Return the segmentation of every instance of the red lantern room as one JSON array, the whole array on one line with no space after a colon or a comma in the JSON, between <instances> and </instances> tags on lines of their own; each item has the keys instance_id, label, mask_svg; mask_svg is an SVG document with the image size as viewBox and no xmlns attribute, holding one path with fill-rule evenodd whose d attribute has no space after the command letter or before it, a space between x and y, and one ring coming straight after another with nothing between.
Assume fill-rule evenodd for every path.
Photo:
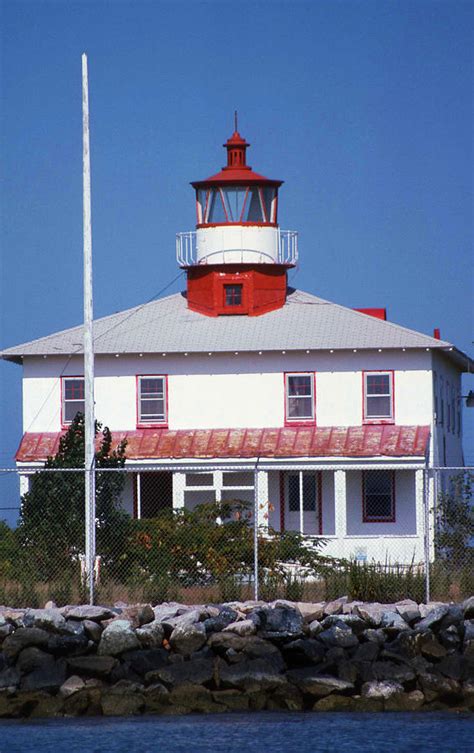
<instances>
[{"instance_id":1,"label":"red lantern room","mask_svg":"<svg viewBox=\"0 0 474 753\"><path fill-rule=\"evenodd\" d=\"M295 265L297 258L297 232L280 230L277 220L278 190L283 181L269 179L255 172L246 163L246 151L249 145L238 133L236 124L234 133L223 146L227 149L227 165L218 173L205 180L192 182L196 192L197 223L195 232L177 234L177 262L187 270L187 298L189 308L209 316L228 315L259 315L283 306L286 298L287 270Z\"/></svg>"}]
</instances>

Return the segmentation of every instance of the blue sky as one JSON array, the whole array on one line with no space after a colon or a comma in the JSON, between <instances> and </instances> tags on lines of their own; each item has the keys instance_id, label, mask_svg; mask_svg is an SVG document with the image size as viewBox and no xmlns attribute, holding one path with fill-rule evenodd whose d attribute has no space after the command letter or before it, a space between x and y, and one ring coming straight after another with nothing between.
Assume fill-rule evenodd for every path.
<instances>
[{"instance_id":1,"label":"blue sky","mask_svg":"<svg viewBox=\"0 0 474 753\"><path fill-rule=\"evenodd\" d=\"M225 2L118 2L4 2L0 5L2 182L0 348L16 344L80 323L82 315L82 229L81 52L88 52L90 82L95 316L106 315L150 299L176 275L174 233L194 228L194 203L189 181L207 177L226 163L222 144L233 130L233 111L239 110L239 129L251 144L248 163L267 176L286 180L280 195L280 226L299 231L300 265L291 284L347 306L386 306L390 320L429 334L438 326L443 337L473 355L472 266L473 215L473 2L399 1ZM21 435L21 368L0 363L0 466L10 466ZM474 464L474 415L466 416L466 460ZM14 493L8 490L0 505L7 506ZM464 389L474 387L472 376Z\"/></svg>"}]
</instances>

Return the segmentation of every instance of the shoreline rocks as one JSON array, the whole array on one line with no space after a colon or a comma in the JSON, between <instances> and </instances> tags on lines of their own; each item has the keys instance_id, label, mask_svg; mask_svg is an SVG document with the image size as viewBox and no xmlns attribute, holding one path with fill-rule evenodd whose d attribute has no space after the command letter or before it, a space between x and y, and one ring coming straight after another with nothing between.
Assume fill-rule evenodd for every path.
<instances>
[{"instance_id":1,"label":"shoreline rocks","mask_svg":"<svg viewBox=\"0 0 474 753\"><path fill-rule=\"evenodd\" d=\"M13 609L0 605L0 718L55 717L102 715L216 713L234 710L359 711L474 710L474 596L459 604L420 604L407 600L391 604L367 604L342 598L330 602L304 603L284 600L186 606L178 603L103 606L71 605L60 608L49 602L44 609Z\"/></svg>"}]
</instances>

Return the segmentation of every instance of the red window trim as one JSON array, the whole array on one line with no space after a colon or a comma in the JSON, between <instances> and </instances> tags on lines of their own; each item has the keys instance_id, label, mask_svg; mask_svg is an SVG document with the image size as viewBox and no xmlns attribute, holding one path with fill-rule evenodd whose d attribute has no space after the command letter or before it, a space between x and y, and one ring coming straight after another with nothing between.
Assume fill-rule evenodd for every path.
<instances>
[{"instance_id":1,"label":"red window trim","mask_svg":"<svg viewBox=\"0 0 474 753\"><path fill-rule=\"evenodd\" d=\"M362 397L363 419L364 424L395 424L395 387L394 370L386 369L378 369L376 370L363 370L362 375ZM376 417L366 417L366 374L389 374L391 378L391 407L392 415L390 418Z\"/></svg>"},{"instance_id":2,"label":"red window trim","mask_svg":"<svg viewBox=\"0 0 474 753\"><path fill-rule=\"evenodd\" d=\"M295 372L283 372L284 394L284 427L297 426L316 426L316 376L315 372L310 372L299 371ZM306 376L312 376L313 394L313 417L306 419L294 419L288 418L287 411L287 376L299 376L297 375Z\"/></svg>"},{"instance_id":3,"label":"red window trim","mask_svg":"<svg viewBox=\"0 0 474 753\"><path fill-rule=\"evenodd\" d=\"M158 427L163 428L168 428L168 411L169 407L168 376L167 374L151 374L136 374L136 424L137 428L154 428ZM165 421L160 421L146 422L140 421L140 408L139 404L140 398L140 394L139 387L141 378L163 378L165 381Z\"/></svg>"},{"instance_id":4,"label":"red window trim","mask_svg":"<svg viewBox=\"0 0 474 753\"><path fill-rule=\"evenodd\" d=\"M377 472L376 469L372 470L362 470L362 482L361 486L362 490L362 518L364 523L396 523L396 495L395 474L395 470L384 470L383 472L390 473L391 475L392 503L392 515L389 517L368 517L366 513L365 486L365 478L367 473L372 473Z\"/></svg>"},{"instance_id":5,"label":"red window trim","mask_svg":"<svg viewBox=\"0 0 474 753\"><path fill-rule=\"evenodd\" d=\"M285 507L287 496L287 485L286 480L291 473L299 473L298 468L294 471L280 471L280 531L282 534L285 530ZM316 504L316 512L318 516L318 535L322 535L323 531L322 496L322 471L314 471L316 478L316 493L317 497ZM311 471L306 471L307 473L311 473ZM313 535L311 534L303 534L306 535Z\"/></svg>"},{"instance_id":6,"label":"red window trim","mask_svg":"<svg viewBox=\"0 0 474 753\"><path fill-rule=\"evenodd\" d=\"M85 379L84 375L65 375L61 377L61 404L60 408L61 424L61 430L67 430L73 421L67 422L65 420L64 414L65 402L65 381L75 379L81 379L84 383Z\"/></svg>"}]
</instances>

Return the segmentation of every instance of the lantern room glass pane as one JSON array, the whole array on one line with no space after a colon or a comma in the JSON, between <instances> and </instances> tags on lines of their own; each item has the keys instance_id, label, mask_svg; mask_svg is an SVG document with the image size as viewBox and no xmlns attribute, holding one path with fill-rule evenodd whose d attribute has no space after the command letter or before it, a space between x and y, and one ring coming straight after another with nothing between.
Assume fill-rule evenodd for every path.
<instances>
[{"instance_id":1,"label":"lantern room glass pane","mask_svg":"<svg viewBox=\"0 0 474 753\"><path fill-rule=\"evenodd\" d=\"M198 189L197 192L198 214L198 222L205 222L206 199L207 195L207 189Z\"/></svg>"},{"instance_id":2,"label":"lantern room glass pane","mask_svg":"<svg viewBox=\"0 0 474 753\"><path fill-rule=\"evenodd\" d=\"M219 189L213 189L210 191L209 202L209 206L207 222L212 223L223 223L227 222L227 218L224 209L224 207Z\"/></svg>"},{"instance_id":3,"label":"lantern room glass pane","mask_svg":"<svg viewBox=\"0 0 474 753\"><path fill-rule=\"evenodd\" d=\"M259 188L250 188L245 207L243 221L261 223L266 221L262 210L262 206L259 194Z\"/></svg>"},{"instance_id":4,"label":"lantern room glass pane","mask_svg":"<svg viewBox=\"0 0 474 753\"><path fill-rule=\"evenodd\" d=\"M273 187L264 187L262 190L267 220L269 222L276 222L276 217L273 216L272 208L272 204L276 196L276 189Z\"/></svg>"},{"instance_id":5,"label":"lantern room glass pane","mask_svg":"<svg viewBox=\"0 0 474 753\"><path fill-rule=\"evenodd\" d=\"M245 187L240 187L232 186L234 187L223 188L222 192L224 196L230 222L240 222L242 211L244 205L247 188Z\"/></svg>"}]
</instances>

